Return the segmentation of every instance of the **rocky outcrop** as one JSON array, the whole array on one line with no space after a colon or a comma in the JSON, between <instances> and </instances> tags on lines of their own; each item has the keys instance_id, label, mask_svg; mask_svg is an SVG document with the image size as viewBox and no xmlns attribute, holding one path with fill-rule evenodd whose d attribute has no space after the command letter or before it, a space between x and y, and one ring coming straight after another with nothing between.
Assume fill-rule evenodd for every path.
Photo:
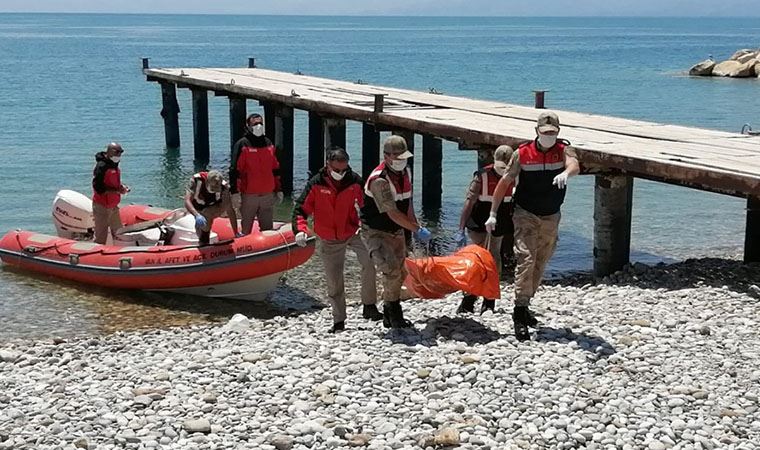
<instances>
[{"instance_id":1,"label":"rocky outcrop","mask_svg":"<svg viewBox=\"0 0 760 450\"><path fill-rule=\"evenodd\" d=\"M696 76L712 76L713 70L716 65L715 61L711 60L712 59L708 59L699 63L698 63L692 67L689 71L689 75Z\"/></svg>"},{"instance_id":2,"label":"rocky outcrop","mask_svg":"<svg viewBox=\"0 0 760 450\"><path fill-rule=\"evenodd\" d=\"M750 62L742 63L738 61L731 60L725 61L715 65L712 72L712 76L720 76L738 78L743 78L755 76L754 69L755 61L754 59Z\"/></svg>"},{"instance_id":3,"label":"rocky outcrop","mask_svg":"<svg viewBox=\"0 0 760 450\"><path fill-rule=\"evenodd\" d=\"M716 76L737 78L760 77L760 49L742 49L737 51L727 60L717 63L711 57L691 67L689 71L689 75L696 76Z\"/></svg>"}]
</instances>

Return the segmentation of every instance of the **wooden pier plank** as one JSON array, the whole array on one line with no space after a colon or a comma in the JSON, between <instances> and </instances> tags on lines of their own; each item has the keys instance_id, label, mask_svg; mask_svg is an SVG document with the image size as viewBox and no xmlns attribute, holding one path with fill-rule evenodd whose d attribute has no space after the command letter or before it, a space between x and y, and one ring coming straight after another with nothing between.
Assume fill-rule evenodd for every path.
<instances>
[{"instance_id":1,"label":"wooden pier plank","mask_svg":"<svg viewBox=\"0 0 760 450\"><path fill-rule=\"evenodd\" d=\"M144 71L150 79L175 83L180 87L194 87L277 103L334 117L373 123L387 128L407 130L461 142L469 147L492 146L504 143L515 145L534 136L535 119L540 112L528 106L506 104L494 101L454 97L380 86L374 86L260 69L148 69ZM582 163L662 181L687 184L693 187L736 195L757 194L760 190L760 138L726 132L624 119L577 112L555 110L560 116L563 125L562 136L579 148L579 156ZM386 94L383 114L374 114L374 94Z\"/></svg>"}]
</instances>

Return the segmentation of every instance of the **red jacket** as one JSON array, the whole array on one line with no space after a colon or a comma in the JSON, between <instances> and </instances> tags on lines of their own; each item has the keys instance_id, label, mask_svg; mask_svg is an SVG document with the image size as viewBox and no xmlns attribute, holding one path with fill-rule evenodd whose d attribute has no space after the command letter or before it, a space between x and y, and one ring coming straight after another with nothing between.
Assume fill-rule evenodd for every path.
<instances>
[{"instance_id":1,"label":"red jacket","mask_svg":"<svg viewBox=\"0 0 760 450\"><path fill-rule=\"evenodd\" d=\"M279 173L280 168L279 163L276 157L276 149L272 144L265 147L260 147L242 146L239 153L236 166L238 174L237 183L237 188L239 192L246 194L267 194L281 191L281 185Z\"/></svg>"},{"instance_id":2,"label":"red jacket","mask_svg":"<svg viewBox=\"0 0 760 450\"><path fill-rule=\"evenodd\" d=\"M296 202L293 217L293 223L300 232L308 232L308 217L313 215L314 231L322 240L346 240L352 237L357 231L360 225L360 221L356 206L363 207L362 181L360 176L349 169L344 178L339 182L332 179L326 168L322 168L315 176L310 179L301 196Z\"/></svg>"},{"instance_id":3,"label":"red jacket","mask_svg":"<svg viewBox=\"0 0 760 450\"><path fill-rule=\"evenodd\" d=\"M117 163L112 162L109 158L106 157L105 152L100 152L96 154L96 164L93 173L93 194L92 201L109 209L117 207L120 203L121 195L119 191L121 187L120 174L120 170Z\"/></svg>"}]
</instances>

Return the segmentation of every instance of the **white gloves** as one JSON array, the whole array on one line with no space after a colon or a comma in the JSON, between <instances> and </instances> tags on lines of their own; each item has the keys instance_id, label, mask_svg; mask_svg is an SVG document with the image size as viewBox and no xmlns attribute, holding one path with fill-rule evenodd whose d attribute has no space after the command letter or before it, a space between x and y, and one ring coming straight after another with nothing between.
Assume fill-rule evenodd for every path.
<instances>
[{"instance_id":1,"label":"white gloves","mask_svg":"<svg viewBox=\"0 0 760 450\"><path fill-rule=\"evenodd\" d=\"M284 199L284 195L282 191L276 193L277 201L277 205L282 204Z\"/></svg>"},{"instance_id":2,"label":"white gloves","mask_svg":"<svg viewBox=\"0 0 760 450\"><path fill-rule=\"evenodd\" d=\"M307 239L308 237L306 233L302 232L298 232L295 236L295 241L297 245L301 247L305 247L307 244Z\"/></svg>"},{"instance_id":3,"label":"white gloves","mask_svg":"<svg viewBox=\"0 0 760 450\"><path fill-rule=\"evenodd\" d=\"M490 214L489 219L486 220L485 225L486 231L490 233L494 231L496 227L497 221L495 212L490 212Z\"/></svg>"},{"instance_id":4,"label":"white gloves","mask_svg":"<svg viewBox=\"0 0 760 450\"><path fill-rule=\"evenodd\" d=\"M557 186L560 189L565 189L569 176L567 172L563 172L555 177L554 178L552 184Z\"/></svg>"}]
</instances>

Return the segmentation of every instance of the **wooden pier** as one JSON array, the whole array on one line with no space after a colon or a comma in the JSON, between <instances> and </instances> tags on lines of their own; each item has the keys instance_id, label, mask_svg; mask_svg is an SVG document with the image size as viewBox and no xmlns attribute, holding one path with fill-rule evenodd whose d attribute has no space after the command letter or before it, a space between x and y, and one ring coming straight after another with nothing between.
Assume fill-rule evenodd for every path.
<instances>
[{"instance_id":1,"label":"wooden pier","mask_svg":"<svg viewBox=\"0 0 760 450\"><path fill-rule=\"evenodd\" d=\"M324 166L324 149L331 144L346 147L346 120L362 122L362 172L365 177L380 161L380 131L389 131L406 137L412 147L414 134L422 134L422 147L414 154L421 156L423 173L422 200L424 209L440 207L442 187L442 140L458 142L460 150L477 150L485 154L501 144L516 146L535 137L534 127L539 111L530 107L321 78L256 68L252 57L247 68L150 68L147 59L143 61L143 71L148 80L161 84L166 142L167 147L179 147L179 127L176 88L192 90L194 144L195 158L203 162L209 160L208 92L229 98L231 142L243 135L247 99L257 100L264 106L266 134L275 142L282 168L283 188L288 194L293 190L294 110L308 111L308 165L311 173ZM562 123L561 137L569 140L577 150L584 174L595 174L594 273L600 276L614 272L629 262L633 178L641 178L739 197L748 199L744 258L746 262L760 262L760 137L747 135L566 111L556 110ZM544 92L536 91L537 106L543 106Z\"/></svg>"}]
</instances>

